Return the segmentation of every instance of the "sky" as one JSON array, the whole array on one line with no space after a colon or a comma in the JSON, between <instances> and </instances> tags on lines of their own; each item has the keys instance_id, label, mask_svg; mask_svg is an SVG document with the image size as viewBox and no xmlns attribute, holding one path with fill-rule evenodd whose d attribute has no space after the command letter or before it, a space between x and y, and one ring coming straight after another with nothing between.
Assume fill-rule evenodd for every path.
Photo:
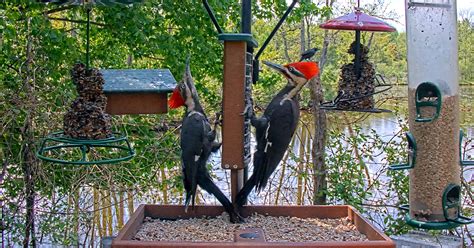
<instances>
[{"instance_id":1,"label":"sky","mask_svg":"<svg viewBox=\"0 0 474 248\"><path fill-rule=\"evenodd\" d=\"M392 9L396 11L400 16L399 23L387 21L395 27L400 31L404 31L405 29L405 0L386 0L386 1L389 5L389 9ZM467 10L470 11L471 15L474 15L474 0L457 0L457 7L458 13L463 10ZM360 0L362 6L364 2L370 2L374 0ZM436 0L426 0L429 1L436 2Z\"/></svg>"}]
</instances>

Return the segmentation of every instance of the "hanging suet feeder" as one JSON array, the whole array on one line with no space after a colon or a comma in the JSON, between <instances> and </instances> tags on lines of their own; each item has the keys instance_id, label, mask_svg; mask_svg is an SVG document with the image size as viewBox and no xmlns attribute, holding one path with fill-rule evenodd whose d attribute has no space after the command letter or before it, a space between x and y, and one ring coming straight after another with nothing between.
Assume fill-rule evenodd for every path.
<instances>
[{"instance_id":1,"label":"hanging suet feeder","mask_svg":"<svg viewBox=\"0 0 474 248\"><path fill-rule=\"evenodd\" d=\"M50 3L62 5L81 5L85 6L87 14L86 41L86 65L79 63L75 65L72 71L72 80L76 87L79 96L74 100L69 110L64 117L64 131L56 132L49 135L43 140L37 153L37 157L43 160L55 163L81 165L100 164L110 164L128 160L132 158L135 154L126 136L121 134L112 132L111 118L106 112L107 97L105 95L103 89L105 80L99 70L89 68L90 52L90 16L93 4L101 5L124 4L129 4L141 1L136 0L96 1L40 1L44 3Z\"/></svg>"},{"instance_id":2,"label":"hanging suet feeder","mask_svg":"<svg viewBox=\"0 0 474 248\"><path fill-rule=\"evenodd\" d=\"M368 48L361 44L360 39L361 31L380 32L394 32L395 28L384 22L376 18L362 12L358 6L355 12L330 20L320 25L323 29L346 30L355 30L355 40L347 51L355 56L353 63L346 64L341 69L341 78L339 82L338 95L334 100L320 104L322 109L346 111L371 112L378 113L391 111L374 108L375 103L373 95L389 90L391 86L387 84L382 75L376 74L373 64L368 61Z\"/></svg>"}]
</instances>

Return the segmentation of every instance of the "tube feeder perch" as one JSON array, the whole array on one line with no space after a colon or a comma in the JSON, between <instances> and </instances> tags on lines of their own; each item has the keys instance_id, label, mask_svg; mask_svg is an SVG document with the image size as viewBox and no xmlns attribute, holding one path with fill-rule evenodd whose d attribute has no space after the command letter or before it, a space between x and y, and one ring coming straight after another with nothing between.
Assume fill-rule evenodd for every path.
<instances>
[{"instance_id":1,"label":"tube feeder perch","mask_svg":"<svg viewBox=\"0 0 474 248\"><path fill-rule=\"evenodd\" d=\"M332 110L366 112L378 113L385 112L391 112L387 110L374 108L374 102L373 95L386 91L391 88L385 81L384 77L380 74L376 74L372 64L368 62L368 56L367 58L368 49L363 46L360 41L361 31L380 32L392 32L396 31L394 27L376 18L362 12L359 7L360 3L354 12L345 15L328 21L320 25L320 28L336 30L350 30L355 31L355 40L348 52L355 55L353 66L350 64L343 66L339 85L338 96L332 101L326 102L321 105L321 109Z\"/></svg>"},{"instance_id":2,"label":"tube feeder perch","mask_svg":"<svg viewBox=\"0 0 474 248\"><path fill-rule=\"evenodd\" d=\"M408 148L407 152L408 158L406 163L391 165L388 167L392 170L400 170L411 169L415 167L415 164L417 152L417 146L416 141L413 135L409 132L405 133L408 144Z\"/></svg>"},{"instance_id":3,"label":"tube feeder perch","mask_svg":"<svg viewBox=\"0 0 474 248\"><path fill-rule=\"evenodd\" d=\"M416 141L415 152L412 167L391 166L391 169L409 169L410 186L409 193L409 204L400 207L409 211L405 219L408 224L416 228L431 229L449 229L474 222L474 219L462 216L461 209L461 166L466 164L462 159L461 142L462 135L459 130L459 96L457 23L456 0L443 1L408 0L406 7L408 78L408 93L409 123L411 138Z\"/></svg>"}]
</instances>

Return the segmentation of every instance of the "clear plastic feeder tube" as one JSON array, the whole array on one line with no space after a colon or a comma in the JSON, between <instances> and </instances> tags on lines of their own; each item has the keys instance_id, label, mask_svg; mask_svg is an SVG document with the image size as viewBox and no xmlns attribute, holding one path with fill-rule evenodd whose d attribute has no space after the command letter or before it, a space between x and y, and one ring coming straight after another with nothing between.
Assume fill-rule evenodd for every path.
<instances>
[{"instance_id":1,"label":"clear plastic feeder tube","mask_svg":"<svg viewBox=\"0 0 474 248\"><path fill-rule=\"evenodd\" d=\"M417 148L417 155L414 168L410 172L410 216L416 220L434 222L446 221L445 214L443 210L443 195L450 184L460 185L459 144L459 100L457 23L456 0L406 0L406 16L409 106L409 119L410 131L416 140ZM455 218L458 214L456 208L447 210L449 218ZM454 196L451 200L456 200Z\"/></svg>"}]
</instances>

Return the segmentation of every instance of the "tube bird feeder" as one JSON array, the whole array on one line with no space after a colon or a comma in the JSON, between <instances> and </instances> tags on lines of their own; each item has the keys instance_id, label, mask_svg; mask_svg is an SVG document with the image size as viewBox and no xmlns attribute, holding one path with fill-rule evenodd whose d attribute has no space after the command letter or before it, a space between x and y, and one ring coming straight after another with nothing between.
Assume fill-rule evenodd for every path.
<instances>
[{"instance_id":1,"label":"tube bird feeder","mask_svg":"<svg viewBox=\"0 0 474 248\"><path fill-rule=\"evenodd\" d=\"M409 206L404 207L409 210L406 220L409 225L420 228L431 229L447 229L474 222L472 220L461 215L461 176L460 145L459 102L457 22L456 0L407 0L406 7L406 13L408 76L408 99L410 132L407 136L410 144L416 143L409 146L409 161L413 161L410 166L398 165L392 166L392 169L410 169Z\"/></svg>"},{"instance_id":2,"label":"tube bird feeder","mask_svg":"<svg viewBox=\"0 0 474 248\"><path fill-rule=\"evenodd\" d=\"M376 74L374 67L367 59L368 49L362 45L360 39L361 35L361 31L380 32L394 32L395 28L388 24L376 18L362 12L358 6L356 11L328 21L319 26L324 29L343 30L351 30L355 31L355 39L348 52L355 55L354 64L348 64L342 67L341 79L339 85L338 96L332 101L321 104L321 108L329 110L355 111L362 112L372 112L376 113L383 112L390 112L390 111L374 108L374 102L373 95L390 89L390 86L386 84L385 79L380 74Z\"/></svg>"}]
</instances>

